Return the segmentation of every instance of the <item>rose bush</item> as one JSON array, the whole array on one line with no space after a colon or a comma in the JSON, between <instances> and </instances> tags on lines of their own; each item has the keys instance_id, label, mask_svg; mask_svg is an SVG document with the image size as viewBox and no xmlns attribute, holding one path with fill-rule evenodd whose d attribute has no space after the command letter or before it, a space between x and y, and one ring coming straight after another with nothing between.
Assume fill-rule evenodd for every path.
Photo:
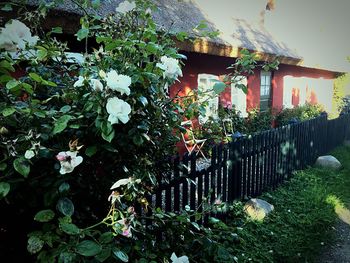
<instances>
[{"instance_id":1,"label":"rose bush","mask_svg":"<svg viewBox=\"0 0 350 263\"><path fill-rule=\"evenodd\" d=\"M193 109L204 108L191 98L188 110L175 103L177 99L167 97L167 88L182 76L181 61L185 59L175 47L173 39L184 39L185 34L158 31L151 15L155 8L149 1L125 1L116 6L116 12L104 18L95 15L90 10L98 5L98 1L85 1L71 0L86 14L80 19L81 28L75 35L85 50L84 59L78 59L67 52L69 43L58 41L56 36L62 33L62 28L53 28L50 32L41 28L48 11L56 3L42 4L37 11L21 6L15 1L2 7L4 11L16 8L18 16L6 22L0 32L0 149L0 208L5 212L0 220L3 233L0 248L3 258L10 257L9 261L70 262L113 262L117 260L124 262L186 262L190 259L211 262L216 258L224 257L232 263L234 257L212 237L211 231L200 226L189 218L200 219L205 212L211 211L211 207L202 204L203 212L191 211L188 207L180 213L165 213L161 208L153 207L149 197L168 173L171 164L166 159L173 154L178 137L179 124L184 117L193 114ZM235 64L237 72L227 80L233 82L241 67L249 73L255 65L241 62L248 59L244 57ZM226 83L219 82L213 87L216 93L223 91ZM24 256L25 246L31 255ZM90 48L89 42L98 43Z\"/></svg>"},{"instance_id":2,"label":"rose bush","mask_svg":"<svg viewBox=\"0 0 350 263\"><path fill-rule=\"evenodd\" d=\"M1 227L6 230L0 247L3 257L18 261L61 262L113 262L117 259L123 262L188 262L188 257L195 259L207 257L209 261L214 258L218 245L209 241L196 223L189 221L190 216L199 219L202 214L188 209L178 214L164 213L161 209L152 206L149 197L170 167L170 163L164 160L173 154L175 143L179 140L177 129L182 118L180 106L167 96L165 89L182 75L180 60L186 58L175 49L172 33L158 31L151 15L154 6L148 1L122 2L116 8L116 12L103 19L86 11L97 5L96 1L74 1L86 15L81 18L81 29L75 34L88 51L87 39L93 39L97 44L91 53L85 52L83 59L76 60L68 54L68 44L57 40L55 36L63 31L59 27L47 32L41 28L48 10L54 3L40 6L38 10L31 11L22 6L18 10L18 16L6 22L0 33L0 124L0 204L2 211L7 211L1 220ZM32 256L23 256L25 245ZM179 240L184 241L174 248L172 243ZM11 5L6 4L2 10L11 10ZM152 220L152 224L147 226L146 220ZM15 1L12 6L18 7Z\"/></svg>"}]
</instances>

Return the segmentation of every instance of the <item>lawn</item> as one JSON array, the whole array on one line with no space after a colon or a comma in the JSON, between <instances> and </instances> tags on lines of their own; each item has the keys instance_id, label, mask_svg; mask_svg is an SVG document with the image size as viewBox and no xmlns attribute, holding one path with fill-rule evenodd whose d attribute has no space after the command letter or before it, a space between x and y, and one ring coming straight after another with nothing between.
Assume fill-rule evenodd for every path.
<instances>
[{"instance_id":1,"label":"lawn","mask_svg":"<svg viewBox=\"0 0 350 263\"><path fill-rule=\"evenodd\" d=\"M255 222L238 217L231 218L229 225L234 226L239 238L239 242L233 246L234 253L237 257L239 262L315 262L323 247L335 241L335 237L332 233L332 228L338 216L348 216L350 205L350 147L339 147L331 153L342 163L343 169L339 171L332 171L316 168L311 168L296 172L292 179L274 191L266 193L261 197L275 206L275 211L262 222Z\"/></svg>"}]
</instances>

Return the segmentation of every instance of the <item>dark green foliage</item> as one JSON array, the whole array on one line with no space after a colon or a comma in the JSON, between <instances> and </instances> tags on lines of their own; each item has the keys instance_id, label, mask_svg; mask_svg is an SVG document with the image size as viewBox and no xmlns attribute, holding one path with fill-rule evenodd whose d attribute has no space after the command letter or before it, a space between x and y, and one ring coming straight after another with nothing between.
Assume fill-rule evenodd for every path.
<instances>
[{"instance_id":1,"label":"dark green foliage","mask_svg":"<svg viewBox=\"0 0 350 263\"><path fill-rule=\"evenodd\" d=\"M319 116L324 110L321 105L315 104L317 105L308 104L303 105L305 106L300 106L290 109L285 109L279 112L276 116L276 122L278 126L281 126L286 125L292 121L297 121L297 122L311 119Z\"/></svg>"}]
</instances>

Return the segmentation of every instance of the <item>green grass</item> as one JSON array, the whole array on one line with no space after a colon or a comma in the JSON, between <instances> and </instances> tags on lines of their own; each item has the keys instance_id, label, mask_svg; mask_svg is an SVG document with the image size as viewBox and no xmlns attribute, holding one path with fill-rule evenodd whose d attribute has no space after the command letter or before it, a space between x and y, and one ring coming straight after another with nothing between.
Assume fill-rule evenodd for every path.
<instances>
[{"instance_id":1,"label":"green grass","mask_svg":"<svg viewBox=\"0 0 350 263\"><path fill-rule=\"evenodd\" d=\"M334 210L341 211L345 208L350 208L350 148L340 147L331 153L345 166L342 170L336 172L317 168L310 168L306 170L297 172L289 182L281 186L277 190L264 194L261 198L269 202L275 206L275 211L268 216L263 222L255 222L244 219L243 224L237 222L242 222L242 218L232 218L231 225L241 226L236 230L240 239L239 244L234 245L234 251L240 262L316 262L323 245L334 242L334 237L331 230L338 216Z\"/></svg>"}]
</instances>

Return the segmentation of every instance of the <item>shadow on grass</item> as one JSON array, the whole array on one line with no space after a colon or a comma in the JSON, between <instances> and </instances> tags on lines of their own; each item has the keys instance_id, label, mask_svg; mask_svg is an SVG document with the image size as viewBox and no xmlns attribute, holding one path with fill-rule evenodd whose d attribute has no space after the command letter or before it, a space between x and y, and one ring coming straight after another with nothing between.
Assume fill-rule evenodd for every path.
<instances>
[{"instance_id":1,"label":"shadow on grass","mask_svg":"<svg viewBox=\"0 0 350 263\"><path fill-rule=\"evenodd\" d=\"M239 262L315 262L323 246L333 243L335 238L332 228L338 218L350 225L350 147L339 147L331 153L344 165L340 171L334 171L317 168L312 168L296 172L291 180L274 191L264 194L261 198L269 202L275 206L275 211L262 222L254 222L233 216L227 223L232 226L238 227L237 233L240 238L239 244L233 246Z\"/></svg>"}]
</instances>

